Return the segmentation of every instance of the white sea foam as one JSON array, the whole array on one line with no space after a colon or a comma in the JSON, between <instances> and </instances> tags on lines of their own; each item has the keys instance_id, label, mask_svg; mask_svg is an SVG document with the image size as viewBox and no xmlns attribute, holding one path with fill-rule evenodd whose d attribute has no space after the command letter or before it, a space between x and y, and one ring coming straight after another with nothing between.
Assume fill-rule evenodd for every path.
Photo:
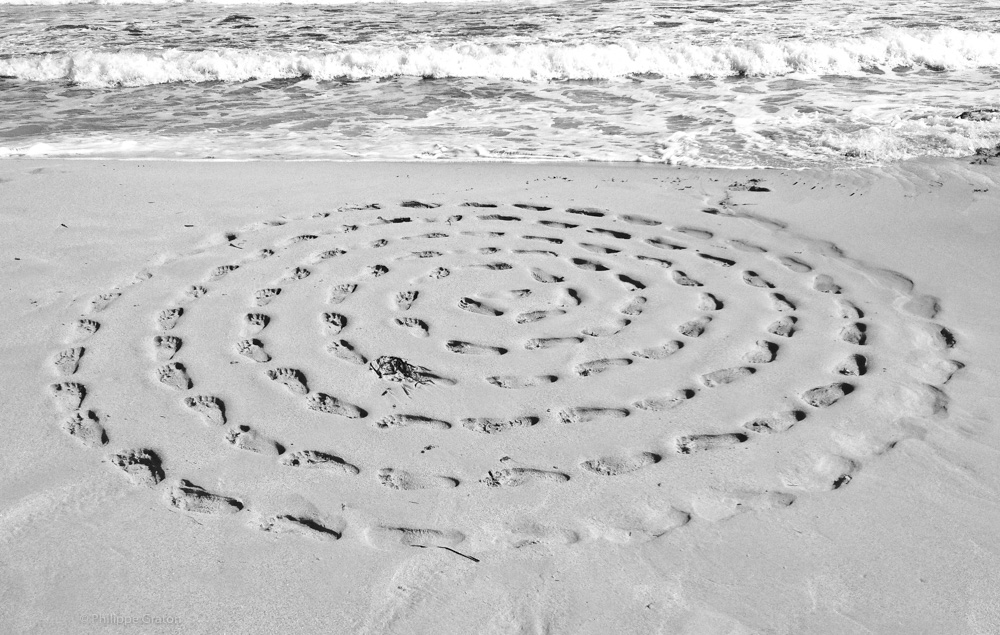
<instances>
[{"instance_id":1,"label":"white sea foam","mask_svg":"<svg viewBox=\"0 0 1000 635\"><path fill-rule=\"evenodd\" d=\"M0 75L28 81L65 81L85 87L133 86L181 82L223 81L228 82L308 76L318 80L371 79L404 76L434 78L477 78L537 82L568 80L611 80L646 74L673 79L738 76L829 75L857 76L869 72L893 73L893 69L916 67L947 71L1000 66L1000 34L943 28L931 30L887 30L875 36L813 41L758 41L710 46L677 42L602 44L539 44L507 45L470 42L392 47L384 46L346 48L324 53L303 53L225 48L201 51L81 51L73 53L18 56L0 60Z\"/></svg>"}]
</instances>

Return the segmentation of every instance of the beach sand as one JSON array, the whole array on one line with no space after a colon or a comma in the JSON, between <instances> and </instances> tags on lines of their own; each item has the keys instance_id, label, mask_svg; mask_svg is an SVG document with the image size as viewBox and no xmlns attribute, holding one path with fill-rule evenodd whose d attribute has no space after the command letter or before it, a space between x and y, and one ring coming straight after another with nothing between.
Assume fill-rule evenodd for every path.
<instances>
[{"instance_id":1,"label":"beach sand","mask_svg":"<svg viewBox=\"0 0 1000 635\"><path fill-rule=\"evenodd\" d=\"M0 427L0 623L4 632L120 632L549 633L990 633L1000 632L1000 526L997 412L1000 200L996 166L933 159L851 171L714 170L641 165L40 161L0 162L0 273L5 295L0 318Z\"/></svg>"}]
</instances>

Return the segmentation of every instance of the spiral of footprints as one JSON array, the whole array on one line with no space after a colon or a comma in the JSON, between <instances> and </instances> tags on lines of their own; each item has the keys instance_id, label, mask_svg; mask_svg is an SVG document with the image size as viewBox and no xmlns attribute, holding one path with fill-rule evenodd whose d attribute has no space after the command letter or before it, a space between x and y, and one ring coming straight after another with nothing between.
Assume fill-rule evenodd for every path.
<instances>
[{"instance_id":1,"label":"spiral of footprints","mask_svg":"<svg viewBox=\"0 0 1000 635\"><path fill-rule=\"evenodd\" d=\"M215 238L84 303L51 361L58 381L47 386L61 429L140 487L161 490L163 503L184 512L215 516L243 513L254 530L336 540L349 533L376 547L407 546L480 549L602 540L624 542L653 539L694 520L716 521L740 512L784 508L805 492L836 491L906 434L908 422L947 415L945 385L961 364L949 358L955 337L936 321L938 300L917 294L907 277L852 260L830 243L795 234L779 224L721 207L641 215L516 203L404 203L351 206L258 224ZM330 487L351 497L353 513L255 508L274 491ZM449 510L439 516L405 515L406 502L424 501ZM120 415L122 403L141 404L141 420ZM149 372L139 378L127 369L138 355Z\"/></svg>"}]
</instances>

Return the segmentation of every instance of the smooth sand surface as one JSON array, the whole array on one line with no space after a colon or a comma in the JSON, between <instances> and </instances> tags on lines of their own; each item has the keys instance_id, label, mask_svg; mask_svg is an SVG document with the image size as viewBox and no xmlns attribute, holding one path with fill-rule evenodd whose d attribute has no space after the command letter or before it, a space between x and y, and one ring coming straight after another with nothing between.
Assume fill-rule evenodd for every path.
<instances>
[{"instance_id":1,"label":"smooth sand surface","mask_svg":"<svg viewBox=\"0 0 1000 635\"><path fill-rule=\"evenodd\" d=\"M661 633L994 633L1000 631L1000 529L997 412L1000 200L996 166L930 160L859 171L733 171L634 165L393 164L9 161L0 164L0 273L5 295L0 318L0 426L0 629L6 632Z\"/></svg>"}]
</instances>

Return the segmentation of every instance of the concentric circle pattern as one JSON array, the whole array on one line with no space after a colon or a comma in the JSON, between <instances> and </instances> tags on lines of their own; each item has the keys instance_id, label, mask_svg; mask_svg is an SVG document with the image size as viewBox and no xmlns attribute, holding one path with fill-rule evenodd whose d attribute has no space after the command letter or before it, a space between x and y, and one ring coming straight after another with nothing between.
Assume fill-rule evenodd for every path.
<instances>
[{"instance_id":1,"label":"concentric circle pattern","mask_svg":"<svg viewBox=\"0 0 1000 635\"><path fill-rule=\"evenodd\" d=\"M947 357L954 338L933 319L939 310L936 299L919 295L905 276L853 261L834 246L730 209L653 210L643 215L507 202L449 204L406 202L351 206L251 226L205 242L86 302L52 360L59 379L48 388L64 430L138 485L158 490L165 505L195 514L240 514L251 528L270 534L290 532L325 540L352 537L377 547L408 545L477 549L604 540L624 542L654 539L686 523L718 520L742 511L771 513L804 495L842 488L910 431L912 419L946 416L947 398L941 387L961 365ZM146 376L131 373L136 357L145 360ZM126 403L144 414L138 420L122 414Z\"/></svg>"}]
</instances>

